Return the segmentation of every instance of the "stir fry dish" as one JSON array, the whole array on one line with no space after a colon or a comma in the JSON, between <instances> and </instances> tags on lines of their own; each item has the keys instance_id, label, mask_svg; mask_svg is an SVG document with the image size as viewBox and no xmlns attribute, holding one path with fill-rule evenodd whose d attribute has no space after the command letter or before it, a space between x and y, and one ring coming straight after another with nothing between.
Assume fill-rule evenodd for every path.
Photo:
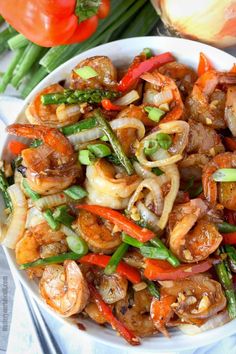
<instances>
[{"instance_id":1,"label":"stir fry dish","mask_svg":"<svg viewBox=\"0 0 236 354\"><path fill-rule=\"evenodd\" d=\"M169 337L173 326L192 334L222 325L236 317L236 300L234 284L236 280L236 171L236 66L226 72L218 72L202 52L197 71L181 63L169 52L155 55L146 47L127 68L116 68L108 57L98 56L85 59L72 70L69 80L48 86L34 97L25 111L26 123L8 125L7 158L1 163L0 187L5 205L5 220L1 220L1 243L14 250L16 262L21 270L37 283L40 295L50 308L60 315L74 319L89 318L102 326L110 326L132 345L140 345L140 338L157 334Z\"/></svg>"}]
</instances>

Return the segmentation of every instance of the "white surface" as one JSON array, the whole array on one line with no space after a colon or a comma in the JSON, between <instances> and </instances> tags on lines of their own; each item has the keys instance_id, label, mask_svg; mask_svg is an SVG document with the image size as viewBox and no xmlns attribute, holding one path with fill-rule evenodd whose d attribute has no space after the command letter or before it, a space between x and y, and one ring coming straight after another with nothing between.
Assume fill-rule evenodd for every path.
<instances>
[{"instance_id":1,"label":"white surface","mask_svg":"<svg viewBox=\"0 0 236 354\"><path fill-rule=\"evenodd\" d=\"M150 47L155 53L167 51L171 51L180 61L196 68L200 51L202 51L211 59L216 68L223 70L230 69L235 60L233 57L219 50L200 43L175 38L153 37L144 37L142 38L134 38L110 43L90 50L82 54L63 65L41 82L28 99L29 101L37 91L51 83L56 82L64 78L79 61L89 56L98 55L107 55L113 60L115 65L119 65L130 60L145 47ZM139 351L143 353L152 351L158 353L163 353L167 351L173 351L180 350L182 354L184 349L196 348L214 342L228 336L236 331L236 321L232 321L224 326L193 337L182 335L179 331L173 332L170 341L160 336L144 339L141 346L129 349L129 352ZM112 345L113 348L119 348L125 351L129 348L122 338L117 337L116 333L107 328L103 328L91 322L85 322L87 331L83 333L83 343L90 342L93 338L103 343ZM48 309L38 296L38 290L36 284L29 280L24 272L17 271L18 276L30 293L41 305L45 309L54 317L58 319L58 323L63 327L63 332L70 332L70 343L78 336L78 329L74 325L66 324L66 320L64 320ZM13 253L7 250L8 260L13 269L17 269ZM114 354L117 349L113 349Z\"/></svg>"}]
</instances>

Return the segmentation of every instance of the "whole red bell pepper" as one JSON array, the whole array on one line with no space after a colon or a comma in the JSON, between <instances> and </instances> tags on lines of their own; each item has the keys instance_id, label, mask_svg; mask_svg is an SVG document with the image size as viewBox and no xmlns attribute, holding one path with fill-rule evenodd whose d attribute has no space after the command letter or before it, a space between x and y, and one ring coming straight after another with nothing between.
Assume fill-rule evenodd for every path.
<instances>
[{"instance_id":1,"label":"whole red bell pepper","mask_svg":"<svg viewBox=\"0 0 236 354\"><path fill-rule=\"evenodd\" d=\"M109 0L102 0L99 8L93 9L88 9L87 13L81 13L80 7L83 2L82 0L9 0L5 1L0 1L0 13L9 24L31 41L43 47L52 47L54 46L81 42L90 37L96 30L98 23L98 19L106 17L108 14L110 6Z\"/></svg>"}]
</instances>

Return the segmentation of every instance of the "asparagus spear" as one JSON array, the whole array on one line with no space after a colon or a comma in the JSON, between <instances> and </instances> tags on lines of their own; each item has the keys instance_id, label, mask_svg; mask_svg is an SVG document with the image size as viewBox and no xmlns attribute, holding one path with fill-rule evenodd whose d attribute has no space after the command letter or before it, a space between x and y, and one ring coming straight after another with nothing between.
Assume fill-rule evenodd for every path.
<instances>
[{"instance_id":1,"label":"asparagus spear","mask_svg":"<svg viewBox=\"0 0 236 354\"><path fill-rule=\"evenodd\" d=\"M100 103L103 98L112 99L113 99L119 96L119 93L117 92L105 90L96 89L92 90L73 90L67 89L63 91L65 92L59 93L54 93L46 94L41 96L41 100L44 105L51 104L59 104L63 103L68 104L81 103L85 102L92 103Z\"/></svg>"},{"instance_id":2,"label":"asparagus spear","mask_svg":"<svg viewBox=\"0 0 236 354\"><path fill-rule=\"evenodd\" d=\"M4 172L1 169L0 172L0 190L2 193L6 207L6 208L10 208L8 209L12 210L12 203L8 192L7 189L9 185L5 176Z\"/></svg>"},{"instance_id":3,"label":"asparagus spear","mask_svg":"<svg viewBox=\"0 0 236 354\"><path fill-rule=\"evenodd\" d=\"M133 165L129 159L126 155L117 137L103 115L102 114L100 110L98 110L93 114L97 121L98 125L98 126L104 133L108 138L113 149L121 163L124 167L129 175L131 175L134 171Z\"/></svg>"},{"instance_id":4,"label":"asparagus spear","mask_svg":"<svg viewBox=\"0 0 236 354\"><path fill-rule=\"evenodd\" d=\"M227 299L227 307L229 315L232 319L236 317L236 297L232 281L232 276L229 269L227 269L227 268L224 261L220 263L215 265L216 272L218 276L220 282L225 292L225 295Z\"/></svg>"},{"instance_id":5,"label":"asparagus spear","mask_svg":"<svg viewBox=\"0 0 236 354\"><path fill-rule=\"evenodd\" d=\"M66 260L68 259L71 260L76 260L83 256L73 252L67 252L69 253L64 253L56 256L48 257L43 259L39 259L35 261L27 263L20 265L20 269L27 269L33 267L47 265L51 264L62 263Z\"/></svg>"}]
</instances>

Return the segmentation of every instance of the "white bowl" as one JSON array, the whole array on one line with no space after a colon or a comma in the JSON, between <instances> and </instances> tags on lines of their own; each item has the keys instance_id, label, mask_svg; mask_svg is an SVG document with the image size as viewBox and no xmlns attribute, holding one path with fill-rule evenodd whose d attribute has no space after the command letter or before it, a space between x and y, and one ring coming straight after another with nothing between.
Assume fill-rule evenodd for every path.
<instances>
[{"instance_id":1,"label":"white bowl","mask_svg":"<svg viewBox=\"0 0 236 354\"><path fill-rule=\"evenodd\" d=\"M211 60L215 67L220 70L229 70L235 62L234 57L220 50L201 43L183 39L164 37L141 37L121 40L106 44L87 51L66 62L45 78L32 92L26 99L21 113L18 118L21 121L24 117L24 111L27 105L33 98L38 91L51 84L66 78L72 69L78 63L85 58L96 55L108 55L116 66L120 66L131 61L134 56L141 52L143 48L148 47L156 54L168 51L172 52L180 62L190 65L196 69L201 51L205 53ZM177 330L173 331L170 339L166 339L161 335L142 339L142 346L135 347L135 351L144 352L151 352L162 353L166 351L181 351L200 347L220 340L236 332L236 320L234 320L221 327L193 336L188 336L183 334ZM69 320L64 319L49 309L39 296L37 284L33 281L30 281L24 271L19 271L15 262L14 252L5 248L6 255L11 268L26 288L36 301L57 319L63 323L67 323L72 335L78 333L78 328ZM129 349L129 345L111 329L102 327L92 322L93 321L80 321L86 324L86 332L80 332L91 337L90 338L111 346L118 347L123 350ZM5 141L7 137L5 133L3 137Z\"/></svg>"}]
</instances>

